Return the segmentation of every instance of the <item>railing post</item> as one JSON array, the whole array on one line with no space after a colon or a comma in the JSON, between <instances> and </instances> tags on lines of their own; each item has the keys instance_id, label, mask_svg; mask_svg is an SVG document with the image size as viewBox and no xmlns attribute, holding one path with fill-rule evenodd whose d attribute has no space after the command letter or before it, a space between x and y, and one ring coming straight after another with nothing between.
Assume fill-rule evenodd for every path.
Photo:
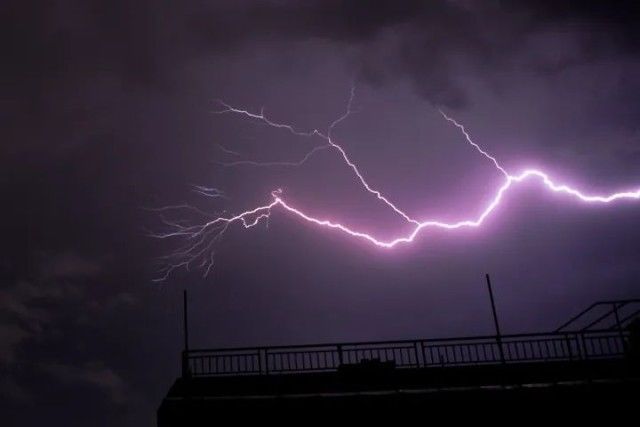
<instances>
[{"instance_id":1,"label":"railing post","mask_svg":"<svg viewBox=\"0 0 640 427\"><path fill-rule=\"evenodd\" d=\"M416 367L420 368L419 367L424 364L420 362L421 357L423 357L422 342L420 341L416 341L415 344L415 349Z\"/></svg>"},{"instance_id":2,"label":"railing post","mask_svg":"<svg viewBox=\"0 0 640 427\"><path fill-rule=\"evenodd\" d=\"M584 358L584 354L583 356L582 349L580 343L579 338L577 334L575 334L574 333L573 338L576 344L577 356L577 357L579 360L583 360Z\"/></svg>"},{"instance_id":3,"label":"railing post","mask_svg":"<svg viewBox=\"0 0 640 427\"><path fill-rule=\"evenodd\" d=\"M419 368L420 366L420 351L418 348L418 341L415 341L413 344L413 351L415 355L416 359L416 368Z\"/></svg>"},{"instance_id":4,"label":"railing post","mask_svg":"<svg viewBox=\"0 0 640 427\"><path fill-rule=\"evenodd\" d=\"M263 354L264 358L264 369L265 375L269 375L269 363L267 349L262 349L261 353Z\"/></svg>"},{"instance_id":5,"label":"railing post","mask_svg":"<svg viewBox=\"0 0 640 427\"><path fill-rule=\"evenodd\" d=\"M617 328L620 336L623 356L626 351L626 344L624 334L620 320L618 310L618 304L614 302L613 307L616 323Z\"/></svg>"},{"instance_id":6,"label":"railing post","mask_svg":"<svg viewBox=\"0 0 640 427\"><path fill-rule=\"evenodd\" d=\"M338 355L339 365L341 365L344 363L343 360L343 354L342 345L340 344L337 345L337 349Z\"/></svg>"},{"instance_id":7,"label":"railing post","mask_svg":"<svg viewBox=\"0 0 640 427\"><path fill-rule=\"evenodd\" d=\"M579 335L580 339L580 341L579 339L581 345L583 354L583 358L584 360L588 360L589 359L587 347L586 348L584 333L580 333Z\"/></svg>"},{"instance_id":8,"label":"railing post","mask_svg":"<svg viewBox=\"0 0 640 427\"><path fill-rule=\"evenodd\" d=\"M568 334L566 334L565 337L565 341L567 346L567 350L569 359L569 361L572 361L573 359L572 353L571 342Z\"/></svg>"},{"instance_id":9,"label":"railing post","mask_svg":"<svg viewBox=\"0 0 640 427\"><path fill-rule=\"evenodd\" d=\"M427 358L426 349L424 346L424 341L420 341L420 354L422 357L422 367L425 368L429 367L429 363Z\"/></svg>"}]
</instances>

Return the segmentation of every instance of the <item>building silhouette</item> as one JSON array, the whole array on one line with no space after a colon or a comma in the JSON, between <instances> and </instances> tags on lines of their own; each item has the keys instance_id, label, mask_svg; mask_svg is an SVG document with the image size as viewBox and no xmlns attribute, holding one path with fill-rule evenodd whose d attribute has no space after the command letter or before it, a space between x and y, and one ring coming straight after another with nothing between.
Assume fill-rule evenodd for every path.
<instances>
[{"instance_id":1,"label":"building silhouette","mask_svg":"<svg viewBox=\"0 0 640 427\"><path fill-rule=\"evenodd\" d=\"M612 409L618 414L635 410L634 402L638 399L640 343L639 299L596 302L553 331L505 335L501 335L495 312L496 335L396 341L362 342L244 348L189 349L185 298L185 348L182 354L182 374L171 387L158 410L158 427L210 425L224 419L258 418L270 422L294 422L299 425L314 421L332 422L345 415L360 419L404 416L421 417L468 408L541 409L586 415Z\"/></svg>"}]
</instances>

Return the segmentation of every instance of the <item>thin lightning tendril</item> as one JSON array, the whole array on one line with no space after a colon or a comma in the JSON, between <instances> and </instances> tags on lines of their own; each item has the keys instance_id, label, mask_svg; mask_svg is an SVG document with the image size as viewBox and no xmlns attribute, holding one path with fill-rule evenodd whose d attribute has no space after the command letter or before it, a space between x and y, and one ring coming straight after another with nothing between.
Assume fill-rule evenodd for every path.
<instances>
[{"instance_id":1,"label":"thin lightning tendril","mask_svg":"<svg viewBox=\"0 0 640 427\"><path fill-rule=\"evenodd\" d=\"M378 190L371 187L365 179L354 162L350 158L344 149L332 139L332 133L335 127L349 117L353 112L352 107L355 96L355 87L352 87L346 109L344 113L330 124L325 134L317 129L309 131L299 131L292 125L274 122L266 117L262 107L260 114L255 114L243 109L237 109L222 101L218 101L225 109L217 113L234 113L258 120L272 127L280 129L284 129L295 135L305 137L319 137L327 143L313 149L299 162L280 162L275 165L298 166L307 161L311 155L323 148L333 148L338 151L343 160L352 170L364 189L375 196L405 220L418 226L419 222L408 215L394 204ZM261 162L249 162L249 164L260 165ZM273 163L261 163L263 165L274 165ZM234 165L239 163L235 162L226 165Z\"/></svg>"},{"instance_id":2,"label":"thin lightning tendril","mask_svg":"<svg viewBox=\"0 0 640 427\"><path fill-rule=\"evenodd\" d=\"M229 162L219 162L219 164L225 167L233 167L245 165L259 167L291 166L296 167L302 166L305 163L316 153L322 150L330 149L330 145L320 145L315 147L305 154L301 160L297 161L278 161L266 162L262 161L242 160L235 161Z\"/></svg>"},{"instance_id":3,"label":"thin lightning tendril","mask_svg":"<svg viewBox=\"0 0 640 427\"><path fill-rule=\"evenodd\" d=\"M362 240L384 249L391 249L401 244L413 242L420 233L429 228L449 230L479 227L497 209L507 192L516 184L535 179L550 191L571 196L580 202L606 204L625 199L640 200L640 189L601 195L586 194L567 185L555 183L543 170L527 169L515 175L508 172L495 157L474 142L464 126L440 110L444 119L459 129L468 144L493 164L494 168L504 176L504 181L483 211L475 218L454 222L446 222L435 220L416 220L393 203L378 190L370 186L356 165L350 158L342 146L335 142L332 136L333 130L354 112L352 108L356 89L352 88L345 112L329 125L325 133L317 129L302 131L289 124L275 122L267 117L263 107L259 114L233 107L222 101L218 102L225 108L219 114L230 113L253 119L276 129L284 130L301 137L318 137L325 142L321 145L316 145L298 162L264 162L241 160L222 164L227 167L244 165L259 166L301 166L319 151L331 148L337 151L343 161L352 171L364 189L374 196L413 227L409 232L387 240L380 239L369 233L361 231L331 220L318 218L288 203L283 197L280 189L272 191L270 203L230 216L218 216L204 223L190 225L162 218L163 223L170 228L168 232L150 235L159 239L182 238L184 245L166 258L167 262L156 281L165 281L176 269L183 268L189 271L194 264L204 270L204 277L210 272L214 262L214 247L223 237L229 226L238 222L246 229L256 226L264 219L267 223L274 208L278 207L296 217L314 225L339 231L348 236ZM221 190L196 185L193 190L208 197L226 197ZM204 212L189 205L177 205L157 209L158 213L176 209L188 209L204 215ZM223 151L235 155L240 154L223 147Z\"/></svg>"}]
</instances>

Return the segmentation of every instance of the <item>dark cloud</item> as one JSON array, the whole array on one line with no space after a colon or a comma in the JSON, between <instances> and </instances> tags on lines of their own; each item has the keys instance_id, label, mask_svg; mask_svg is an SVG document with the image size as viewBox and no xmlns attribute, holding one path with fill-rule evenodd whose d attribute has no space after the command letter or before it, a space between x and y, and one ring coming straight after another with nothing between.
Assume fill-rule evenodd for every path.
<instances>
[{"instance_id":1,"label":"dark cloud","mask_svg":"<svg viewBox=\"0 0 640 427\"><path fill-rule=\"evenodd\" d=\"M424 96L436 104L459 106L464 98L460 88L448 77L456 66L473 66L490 74L517 52L527 34L551 27L585 32L582 56L592 55L594 50L611 52L612 45L634 51L639 39L635 20L638 16L638 5L634 2L541 2L385 1L378 2L334 0L307 2L281 1L252 3L225 1L202 3L182 2L178 5L161 5L138 2L134 5L124 1L81 3L51 2L43 7L29 6L21 2L10 2L5 11L7 25L3 25L3 49L7 66L2 69L3 81L27 84L31 93L14 94L9 110L22 109L40 113L42 120L51 120L50 126L65 121L64 117L46 117L52 104L65 104L67 100L56 97L55 101L47 99L55 88L65 89L65 98L88 95L84 84L105 84L111 75L126 90L142 90L151 86L166 84L172 68L192 58L220 51L229 52L251 43L269 44L278 40L299 40L322 39L357 46L361 53L359 67L363 76L388 76L392 79L407 75ZM385 45L382 40L390 35L396 41ZM73 94L74 88L86 92ZM6 87L11 93L13 84Z\"/></svg>"},{"instance_id":2,"label":"dark cloud","mask_svg":"<svg viewBox=\"0 0 640 427\"><path fill-rule=\"evenodd\" d=\"M0 288L0 361L5 378L0 384L0 392L13 401L32 401L34 395L38 395L38 386L25 382L24 373L26 368L50 375L56 380L65 383L82 383L104 389L114 403L122 403L128 390L124 380L101 362L85 361L82 366L68 365L68 359L64 354L58 355L62 359L57 361L53 354L43 358L39 352L50 350L60 344L66 345L67 337L77 334L80 328L93 327L95 316L102 316L105 310L118 311L123 306L128 307L136 302L128 293L118 293L96 300L95 282L104 274L103 262L70 252L48 255L32 272L32 277Z\"/></svg>"},{"instance_id":3,"label":"dark cloud","mask_svg":"<svg viewBox=\"0 0 640 427\"><path fill-rule=\"evenodd\" d=\"M608 39L620 48L632 52L636 52L640 42L640 32L636 24L637 20L640 15L640 7L637 2L630 0L624 0L614 3L603 1L571 2L541 1L537 2L520 2L520 7L529 10L536 25L562 25L569 29L577 28L593 35L592 41L596 43L598 39Z\"/></svg>"},{"instance_id":4,"label":"dark cloud","mask_svg":"<svg viewBox=\"0 0 640 427\"><path fill-rule=\"evenodd\" d=\"M0 290L0 308L2 308L2 315L0 325L2 332L2 350L0 358L4 364L10 364L16 362L16 353L21 349L21 345L30 340L36 339L42 335L49 324L53 321L54 311L52 312L51 302L67 301L78 295L78 291L75 286L67 283L53 283L49 281L34 283L21 281L11 286L6 286Z\"/></svg>"},{"instance_id":5,"label":"dark cloud","mask_svg":"<svg viewBox=\"0 0 640 427\"><path fill-rule=\"evenodd\" d=\"M42 369L45 373L52 376L55 380L69 384L79 383L80 385L97 387L103 391L108 395L112 402L118 405L131 401L133 397L125 380L111 369L104 366L102 362L91 362L80 366L53 364L45 365Z\"/></svg>"},{"instance_id":6,"label":"dark cloud","mask_svg":"<svg viewBox=\"0 0 640 427\"><path fill-rule=\"evenodd\" d=\"M41 267L43 279L45 280L65 278L69 279L84 278L89 278L98 276L102 271L103 266L98 262L94 260L90 260L73 253L63 253L48 257L42 262L46 263Z\"/></svg>"}]
</instances>

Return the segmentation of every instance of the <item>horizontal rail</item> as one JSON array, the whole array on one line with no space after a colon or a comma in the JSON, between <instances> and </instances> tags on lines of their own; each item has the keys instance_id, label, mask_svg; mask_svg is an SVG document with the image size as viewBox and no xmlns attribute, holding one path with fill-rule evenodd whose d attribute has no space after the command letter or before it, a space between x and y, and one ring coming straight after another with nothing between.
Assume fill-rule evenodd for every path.
<instances>
[{"instance_id":1,"label":"horizontal rail","mask_svg":"<svg viewBox=\"0 0 640 427\"><path fill-rule=\"evenodd\" d=\"M351 366L371 362L375 366L392 366L399 369L483 365L505 363L510 364L519 363L584 360L610 358L620 358L624 356L629 333L621 330L598 330L596 331L539 333L503 335L498 340L496 336L484 336L453 338L319 344L309 344L303 345L190 350L183 353L184 372L192 376L232 376L281 374L336 371L343 366Z\"/></svg>"},{"instance_id":2,"label":"horizontal rail","mask_svg":"<svg viewBox=\"0 0 640 427\"><path fill-rule=\"evenodd\" d=\"M243 351L261 349L273 350L282 349L296 349L326 347L338 346L361 345L409 344L419 342L441 342L486 339L495 339L495 335L479 335L477 336L447 337L440 338L418 339L394 340L377 341L355 342L332 342L316 344L274 345L276 346L242 347L231 347L215 348L193 349L189 350L189 353L216 352L224 352ZM573 334L580 333L580 331L573 332L545 332L525 333L501 335L501 339L532 337L545 337L545 336ZM612 333L609 329L590 330L588 333Z\"/></svg>"}]
</instances>

